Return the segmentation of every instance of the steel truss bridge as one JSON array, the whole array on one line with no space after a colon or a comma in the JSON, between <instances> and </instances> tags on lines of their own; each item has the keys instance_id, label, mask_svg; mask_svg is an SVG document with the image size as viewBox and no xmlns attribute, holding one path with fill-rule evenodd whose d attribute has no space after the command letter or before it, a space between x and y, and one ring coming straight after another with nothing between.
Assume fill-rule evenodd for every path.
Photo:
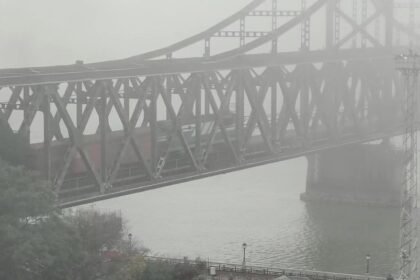
<instances>
[{"instance_id":1,"label":"steel truss bridge","mask_svg":"<svg viewBox=\"0 0 420 280\"><path fill-rule=\"evenodd\" d=\"M402 132L403 113L400 75L394 71L394 57L401 49L420 41L420 36L415 32L417 3L386 0L305 0L297 1L255 0L240 11L206 31L168 47L125 59L88 64L78 61L74 65L0 70L0 119L33 145L35 165L53 186L64 206L69 206L164 186L300 156L339 146L385 138ZM30 130L43 132L37 139Z\"/></svg>"}]
</instances>

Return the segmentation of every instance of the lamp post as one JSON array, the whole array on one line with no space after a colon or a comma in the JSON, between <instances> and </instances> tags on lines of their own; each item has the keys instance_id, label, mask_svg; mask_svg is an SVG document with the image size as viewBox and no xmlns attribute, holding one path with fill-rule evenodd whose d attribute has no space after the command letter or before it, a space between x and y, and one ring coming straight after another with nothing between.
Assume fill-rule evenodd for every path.
<instances>
[{"instance_id":1,"label":"lamp post","mask_svg":"<svg viewBox=\"0 0 420 280\"><path fill-rule=\"evenodd\" d=\"M132 234L130 233L128 234L129 246L129 255L131 255L132 251Z\"/></svg>"},{"instance_id":2,"label":"lamp post","mask_svg":"<svg viewBox=\"0 0 420 280\"><path fill-rule=\"evenodd\" d=\"M245 268L246 264L246 250L247 244L245 243L242 244L243 252L243 262L242 264Z\"/></svg>"},{"instance_id":3,"label":"lamp post","mask_svg":"<svg viewBox=\"0 0 420 280\"><path fill-rule=\"evenodd\" d=\"M365 258L366 258L366 274L369 275L369 271L370 261L371 257L370 254L367 254Z\"/></svg>"}]
</instances>

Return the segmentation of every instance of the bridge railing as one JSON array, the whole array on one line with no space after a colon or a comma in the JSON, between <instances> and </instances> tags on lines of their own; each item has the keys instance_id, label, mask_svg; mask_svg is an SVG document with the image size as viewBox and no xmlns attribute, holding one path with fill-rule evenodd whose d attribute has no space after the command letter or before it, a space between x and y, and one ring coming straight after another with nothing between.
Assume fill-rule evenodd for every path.
<instances>
[{"instance_id":1,"label":"bridge railing","mask_svg":"<svg viewBox=\"0 0 420 280\"><path fill-rule=\"evenodd\" d=\"M256 266L233 264L216 262L212 262L201 260L197 260L181 259L147 256L145 261L154 262L162 262L170 264L188 264L193 266L202 267L205 265L206 270L211 268L209 267L215 267L217 272L238 273L260 275L280 276L299 277L306 277L312 280L363 280L382 280L386 279L383 277L368 275L363 275L339 273L318 271L309 270L291 269L271 267Z\"/></svg>"}]
</instances>

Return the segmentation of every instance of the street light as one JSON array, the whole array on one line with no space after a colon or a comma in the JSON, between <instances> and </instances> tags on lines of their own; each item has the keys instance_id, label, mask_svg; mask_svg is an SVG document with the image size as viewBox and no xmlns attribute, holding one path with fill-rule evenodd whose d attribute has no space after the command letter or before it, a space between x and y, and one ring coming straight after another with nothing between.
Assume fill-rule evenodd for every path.
<instances>
[{"instance_id":1,"label":"street light","mask_svg":"<svg viewBox=\"0 0 420 280\"><path fill-rule=\"evenodd\" d=\"M246 250L247 244L245 243L242 244L243 252L243 266L247 265L246 264L246 257L245 259L246 254Z\"/></svg>"},{"instance_id":2,"label":"street light","mask_svg":"<svg viewBox=\"0 0 420 280\"><path fill-rule=\"evenodd\" d=\"M130 233L128 234L129 244L129 253L131 256L132 250L132 234Z\"/></svg>"},{"instance_id":3,"label":"street light","mask_svg":"<svg viewBox=\"0 0 420 280\"><path fill-rule=\"evenodd\" d=\"M370 262L371 257L370 254L367 254L365 258L366 258L366 273L368 276L369 272L369 268Z\"/></svg>"}]
</instances>

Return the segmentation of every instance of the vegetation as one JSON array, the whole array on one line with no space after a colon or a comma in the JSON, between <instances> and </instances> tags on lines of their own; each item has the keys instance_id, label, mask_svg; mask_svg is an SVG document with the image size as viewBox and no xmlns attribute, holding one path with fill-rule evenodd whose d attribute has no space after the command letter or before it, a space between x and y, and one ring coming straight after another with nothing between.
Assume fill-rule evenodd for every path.
<instances>
[{"instance_id":1,"label":"vegetation","mask_svg":"<svg viewBox=\"0 0 420 280\"><path fill-rule=\"evenodd\" d=\"M163 261L152 262L148 263L145 269L143 274L140 278L136 278L136 280L188 280L197 279L201 271L200 267L198 267L187 262L180 264L174 264Z\"/></svg>"},{"instance_id":2,"label":"vegetation","mask_svg":"<svg viewBox=\"0 0 420 280\"><path fill-rule=\"evenodd\" d=\"M128 240L123 218L117 213L101 213L93 209L81 210L74 212L63 212L55 206L55 194L47 183L39 180L39 176L24 167L26 152L18 147L23 144L15 139L12 131L0 135L0 279L33 280L89 280L94 279L113 280L188 280L197 277L200 269L186 263L174 265L163 262L146 262L144 256L149 250L137 245L132 239ZM5 151L5 147L14 147L12 151L22 151L21 155Z\"/></svg>"},{"instance_id":3,"label":"vegetation","mask_svg":"<svg viewBox=\"0 0 420 280\"><path fill-rule=\"evenodd\" d=\"M2 161L0 165L0 248L0 279L87 279L118 279L118 275L126 269L128 256L128 241L123 239L124 229L122 218L115 213L100 213L94 210L82 210L65 215L54 207L54 195L45 183L37 181L35 176L21 167L13 167Z\"/></svg>"},{"instance_id":4,"label":"vegetation","mask_svg":"<svg viewBox=\"0 0 420 280\"><path fill-rule=\"evenodd\" d=\"M0 119L0 158L13 165L22 165L26 166L31 163L29 159L30 157L30 149L27 143L25 143L24 139L13 132L9 125L5 122Z\"/></svg>"},{"instance_id":5,"label":"vegetation","mask_svg":"<svg viewBox=\"0 0 420 280\"><path fill-rule=\"evenodd\" d=\"M6 160L0 160L0 249L0 279L40 279L44 280L77 279L83 280L96 279L115 279L126 270L128 254L128 240L124 240L125 230L121 216L114 213L100 213L94 210L81 210L74 213L62 213L55 205L55 194L47 183L39 180L39 176L23 167L24 156L15 156L0 149L0 157ZM12 145L14 135L5 136L2 132L0 139L0 148L3 144ZM133 248L133 252L143 253L146 251ZM21 142L15 141L16 146Z\"/></svg>"}]
</instances>

